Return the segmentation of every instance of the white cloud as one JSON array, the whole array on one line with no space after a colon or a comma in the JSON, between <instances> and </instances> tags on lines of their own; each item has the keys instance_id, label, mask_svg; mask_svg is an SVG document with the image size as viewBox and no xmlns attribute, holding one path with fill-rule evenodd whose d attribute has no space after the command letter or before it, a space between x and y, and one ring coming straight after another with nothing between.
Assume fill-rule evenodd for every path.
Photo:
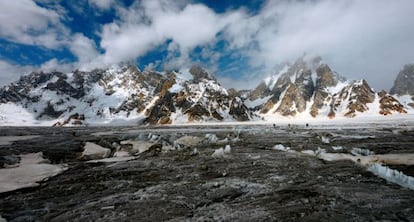
<instances>
[{"instance_id":1,"label":"white cloud","mask_svg":"<svg viewBox=\"0 0 414 222\"><path fill-rule=\"evenodd\" d=\"M263 77L264 73L269 73L278 63L294 59L306 53L310 55L321 55L333 69L350 78L366 78L374 87L389 88L396 74L403 64L414 61L414 21L411 16L414 9L414 1L410 0L393 1L389 0L340 0L336 1L322 0L267 1L257 13L252 14L244 9L229 10L224 13L217 13L203 4L195 4L190 0L180 0L176 1L162 0L135 1L132 5L126 8L112 0L88 0L89 4L100 10L114 9L117 14L116 21L100 26L99 33L100 39L99 48L105 50L101 55L93 41L81 33L70 33L69 28L63 25L62 9L48 7L47 9L35 4L33 0L5 1L0 1L0 20L5 22L0 23L0 38L15 42L46 47L53 49L68 48L79 60L67 66L86 68L100 67L114 63L132 61L168 42L167 53L163 61L154 61L157 67L162 66L167 69L189 67L194 62L190 54L195 47L201 46L201 58L211 60L207 68L219 72L217 65L223 50L231 50L230 54L245 57L254 72L241 74L241 82L234 81L238 74L220 77L230 85L246 82L250 84ZM228 46L215 52L214 45L220 40L228 41ZM62 67L62 61L51 60L42 67ZM230 64L225 73L239 73L237 64ZM45 3L50 0L40 0ZM1 65L6 68L11 66Z\"/></svg>"},{"instance_id":2,"label":"white cloud","mask_svg":"<svg viewBox=\"0 0 414 222\"><path fill-rule=\"evenodd\" d=\"M107 10L111 8L111 6L113 6L115 2L113 1L115 0L88 0L89 4L95 6L100 9L103 10Z\"/></svg>"},{"instance_id":3,"label":"white cloud","mask_svg":"<svg viewBox=\"0 0 414 222\"><path fill-rule=\"evenodd\" d=\"M90 63L98 57L99 53L96 48L95 42L88 38L83 35L83 34L78 33L73 36L73 37L71 42L69 46L69 48L78 59L78 63L81 65L88 64Z\"/></svg>"},{"instance_id":4,"label":"white cloud","mask_svg":"<svg viewBox=\"0 0 414 222\"><path fill-rule=\"evenodd\" d=\"M232 15L228 14L220 15L215 13L212 9L200 4L189 4L185 5L181 2L175 2L159 0L137 2L128 10L119 10L121 16L120 20L103 26L101 37L102 37L100 46L105 50L102 61L106 63L114 63L139 57L168 40L172 41L168 51L172 54L181 54L180 58L174 58L178 64L188 61L188 57L190 52L194 47L208 44L215 41L217 33L221 31L224 27L232 22L236 18Z\"/></svg>"},{"instance_id":5,"label":"white cloud","mask_svg":"<svg viewBox=\"0 0 414 222\"><path fill-rule=\"evenodd\" d=\"M35 71L54 72L54 71L65 72L69 72L76 68L77 68L77 64L71 63L66 63L58 60L54 58L54 59L49 60L37 67L31 68Z\"/></svg>"},{"instance_id":6,"label":"white cloud","mask_svg":"<svg viewBox=\"0 0 414 222\"><path fill-rule=\"evenodd\" d=\"M56 49L64 44L68 33L67 29L60 23L59 15L55 11L46 9L39 6L32 0L21 0L17 1L0 1L0 27L0 37L8 40L14 42L32 45L36 45Z\"/></svg>"},{"instance_id":7,"label":"white cloud","mask_svg":"<svg viewBox=\"0 0 414 222\"><path fill-rule=\"evenodd\" d=\"M403 64L414 60L414 21L411 14L414 9L414 2L410 0L393 1L385 0L369 0L361 1L353 0L347 1L343 0L337 1L319 0L321 1L268 1L260 12L254 16L244 16L243 19L232 24L225 31L226 38L232 42L231 47L239 50L249 57L251 65L256 66L264 65L269 72L275 65L286 60L292 60L300 56L305 52L311 55L320 55L336 70L350 78L366 78L374 87L383 88L389 88L397 72ZM249 47L254 43L258 47Z\"/></svg>"},{"instance_id":8,"label":"white cloud","mask_svg":"<svg viewBox=\"0 0 414 222\"><path fill-rule=\"evenodd\" d=\"M14 65L8 62L1 60L0 61L0 74L1 72L0 79L0 87L2 87L13 81L14 81L18 80L20 76L24 74L26 72L30 71L30 69L16 65Z\"/></svg>"}]
</instances>

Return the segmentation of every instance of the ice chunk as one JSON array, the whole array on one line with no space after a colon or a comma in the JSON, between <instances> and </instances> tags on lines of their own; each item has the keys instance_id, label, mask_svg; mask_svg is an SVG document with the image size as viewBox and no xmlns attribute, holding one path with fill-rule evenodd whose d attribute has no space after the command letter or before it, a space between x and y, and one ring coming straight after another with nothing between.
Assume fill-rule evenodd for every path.
<instances>
[{"instance_id":1,"label":"ice chunk","mask_svg":"<svg viewBox=\"0 0 414 222\"><path fill-rule=\"evenodd\" d=\"M285 146L281 144L278 144L274 146L273 148L274 150L287 151L291 149L289 147L285 147Z\"/></svg>"},{"instance_id":2,"label":"ice chunk","mask_svg":"<svg viewBox=\"0 0 414 222\"><path fill-rule=\"evenodd\" d=\"M206 134L205 137L204 141L206 142L204 143L217 143L218 139L216 135L214 134Z\"/></svg>"},{"instance_id":3,"label":"ice chunk","mask_svg":"<svg viewBox=\"0 0 414 222\"><path fill-rule=\"evenodd\" d=\"M231 149L230 145L226 145L224 149L224 153L226 154L230 154L231 153Z\"/></svg>"},{"instance_id":4,"label":"ice chunk","mask_svg":"<svg viewBox=\"0 0 414 222\"><path fill-rule=\"evenodd\" d=\"M231 150L230 145L226 145L224 149L222 147L218 149L216 149L212 155L212 157L217 158L224 158L228 157L228 156L231 152Z\"/></svg>"},{"instance_id":5,"label":"ice chunk","mask_svg":"<svg viewBox=\"0 0 414 222\"><path fill-rule=\"evenodd\" d=\"M394 170L386 166L382 166L381 164L373 164L368 167L369 171L382 178L390 182L395 183L401 186L409 188L414 190L414 177L408 176L401 172L396 170Z\"/></svg>"},{"instance_id":6,"label":"ice chunk","mask_svg":"<svg viewBox=\"0 0 414 222\"><path fill-rule=\"evenodd\" d=\"M127 140L121 142L122 145L128 145L126 144L132 145L132 147L129 151L130 154L133 155L139 154L147 151L152 147L156 145L158 145L158 143L147 141L146 141Z\"/></svg>"},{"instance_id":7,"label":"ice chunk","mask_svg":"<svg viewBox=\"0 0 414 222\"><path fill-rule=\"evenodd\" d=\"M332 146L332 149L336 151L341 150L344 148L341 146Z\"/></svg>"},{"instance_id":8,"label":"ice chunk","mask_svg":"<svg viewBox=\"0 0 414 222\"><path fill-rule=\"evenodd\" d=\"M128 157L131 155L126 151L118 151L114 153L113 157Z\"/></svg>"},{"instance_id":9,"label":"ice chunk","mask_svg":"<svg viewBox=\"0 0 414 222\"><path fill-rule=\"evenodd\" d=\"M174 142L175 147L177 147L178 145L179 148L184 147L192 147L198 145L203 139L204 138L193 136L184 136L178 139Z\"/></svg>"},{"instance_id":10,"label":"ice chunk","mask_svg":"<svg viewBox=\"0 0 414 222\"><path fill-rule=\"evenodd\" d=\"M356 156L361 156L359 155L366 156L375 155L375 153L374 152L367 149L357 148L353 148L351 151L352 154Z\"/></svg>"},{"instance_id":11,"label":"ice chunk","mask_svg":"<svg viewBox=\"0 0 414 222\"><path fill-rule=\"evenodd\" d=\"M319 155L327 152L326 151L325 149L321 149L319 146L318 148L315 152L316 155Z\"/></svg>"},{"instance_id":12,"label":"ice chunk","mask_svg":"<svg viewBox=\"0 0 414 222\"><path fill-rule=\"evenodd\" d=\"M313 156L315 156L316 155L314 151L312 150L304 150L300 152L306 154Z\"/></svg>"},{"instance_id":13,"label":"ice chunk","mask_svg":"<svg viewBox=\"0 0 414 222\"><path fill-rule=\"evenodd\" d=\"M212 157L217 158L224 158L225 156L224 149L222 148L218 148L220 149L216 149L212 155Z\"/></svg>"},{"instance_id":14,"label":"ice chunk","mask_svg":"<svg viewBox=\"0 0 414 222\"><path fill-rule=\"evenodd\" d=\"M321 139L322 143L327 144L331 143L330 142L330 139L328 137L324 136L322 136Z\"/></svg>"},{"instance_id":15,"label":"ice chunk","mask_svg":"<svg viewBox=\"0 0 414 222\"><path fill-rule=\"evenodd\" d=\"M111 150L90 142L86 142L85 146L84 147L84 151L83 151L81 156L80 159L86 160L101 159L106 158L110 156Z\"/></svg>"}]
</instances>

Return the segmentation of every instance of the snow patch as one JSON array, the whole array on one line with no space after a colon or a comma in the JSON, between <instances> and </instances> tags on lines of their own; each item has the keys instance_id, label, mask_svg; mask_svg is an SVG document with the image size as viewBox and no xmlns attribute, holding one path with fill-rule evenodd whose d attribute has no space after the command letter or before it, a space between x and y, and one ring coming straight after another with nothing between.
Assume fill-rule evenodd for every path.
<instances>
[{"instance_id":1,"label":"snow patch","mask_svg":"<svg viewBox=\"0 0 414 222\"><path fill-rule=\"evenodd\" d=\"M250 108L254 108L267 102L272 96L271 94L270 96L268 96L254 100L247 99L249 100L244 101L244 103L246 106L246 107Z\"/></svg>"},{"instance_id":2,"label":"snow patch","mask_svg":"<svg viewBox=\"0 0 414 222\"><path fill-rule=\"evenodd\" d=\"M43 181L50 177L54 176L62 172L68 168L64 165L55 165L47 163L49 160L44 159L42 153L32 153L19 156L22 158L18 167L10 168L6 168L0 169L0 193L7 192L23 188L40 186L39 182Z\"/></svg>"}]
</instances>

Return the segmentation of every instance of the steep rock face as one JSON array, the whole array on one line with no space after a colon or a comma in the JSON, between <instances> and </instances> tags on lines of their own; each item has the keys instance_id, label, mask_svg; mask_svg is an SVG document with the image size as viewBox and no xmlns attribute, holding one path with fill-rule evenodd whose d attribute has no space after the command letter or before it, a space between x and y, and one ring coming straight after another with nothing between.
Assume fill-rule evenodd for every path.
<instances>
[{"instance_id":1,"label":"steep rock face","mask_svg":"<svg viewBox=\"0 0 414 222\"><path fill-rule=\"evenodd\" d=\"M371 88L365 80L357 81L347 81L332 70L328 65L323 63L320 57L306 60L300 57L293 65L287 64L285 68L277 74L266 78L250 95L247 101L260 107L259 113L265 117L277 114L284 116L295 116L301 113L308 114L313 117L322 116L327 116L331 118L338 116L355 117L359 113L363 113L367 112L376 114L387 115L394 113L406 113L405 109L397 99L389 95L376 95L375 91ZM411 72L408 66L403 73L407 74ZM409 102L404 102L408 105L412 104ZM263 97L267 100L262 101Z\"/></svg>"},{"instance_id":2,"label":"steep rock face","mask_svg":"<svg viewBox=\"0 0 414 222\"><path fill-rule=\"evenodd\" d=\"M254 114L244 105L242 100L238 97L236 92L229 94L227 90L221 86L216 80L205 71L198 67L192 67L189 72L194 76L193 81L185 81L179 78L170 78L170 80L164 82L163 89L154 107L149 110L148 117L146 121L151 124L162 124L180 121L196 122L205 121L218 121L229 120L246 121L254 118Z\"/></svg>"},{"instance_id":3,"label":"steep rock face","mask_svg":"<svg viewBox=\"0 0 414 222\"><path fill-rule=\"evenodd\" d=\"M338 84L338 80L328 65L323 64L316 69L317 76L316 80L316 84L314 102L311 107L311 108L310 112L311 116L315 117L319 114L319 110L329 101L326 101L329 96L329 92L327 90L328 87L332 87Z\"/></svg>"},{"instance_id":4,"label":"steep rock face","mask_svg":"<svg viewBox=\"0 0 414 222\"><path fill-rule=\"evenodd\" d=\"M373 91L365 80L361 80L363 81L355 82L343 88L339 94L333 96L330 113L329 112L329 117L335 117L336 113L342 111L345 117L355 117L358 112L362 113L369 110L367 104L374 102L375 96L375 92ZM337 109L340 107L345 107L345 109Z\"/></svg>"},{"instance_id":5,"label":"steep rock face","mask_svg":"<svg viewBox=\"0 0 414 222\"><path fill-rule=\"evenodd\" d=\"M380 109L379 113L382 115L390 115L394 112L401 113L407 113L407 111L401 103L396 99L392 96L388 94L384 91L382 91L378 93L378 95L380 99L379 101L380 105Z\"/></svg>"},{"instance_id":6,"label":"steep rock face","mask_svg":"<svg viewBox=\"0 0 414 222\"><path fill-rule=\"evenodd\" d=\"M399 73L396 78L394 82L394 84L390 91L390 94L405 95L409 95L414 96L414 64L408 64L403 67L403 68Z\"/></svg>"},{"instance_id":7,"label":"steep rock face","mask_svg":"<svg viewBox=\"0 0 414 222\"><path fill-rule=\"evenodd\" d=\"M298 112L302 112L305 110L306 102L304 98L300 92L298 87L295 85L291 83L287 89L287 90L282 99L280 105L277 109L276 112L277 112L284 116L295 116Z\"/></svg>"},{"instance_id":8,"label":"steep rock face","mask_svg":"<svg viewBox=\"0 0 414 222\"><path fill-rule=\"evenodd\" d=\"M263 97L270 94L271 92L271 91L268 87L265 82L261 82L252 92L251 90L250 96L249 96L251 100L255 100Z\"/></svg>"},{"instance_id":9,"label":"steep rock face","mask_svg":"<svg viewBox=\"0 0 414 222\"><path fill-rule=\"evenodd\" d=\"M271 97L261 108L260 113L265 114L275 108L275 112L280 112L283 116L294 115L298 112L303 112L306 108L306 102L310 101L313 94L314 86L312 79L312 71L308 64L304 60L303 58L299 58L293 65L286 63L283 68L279 70L278 74L269 78L263 82L253 91L255 96L250 98L250 100L254 100L257 98L262 98L271 95ZM279 102L280 101L279 107L273 107Z\"/></svg>"}]
</instances>

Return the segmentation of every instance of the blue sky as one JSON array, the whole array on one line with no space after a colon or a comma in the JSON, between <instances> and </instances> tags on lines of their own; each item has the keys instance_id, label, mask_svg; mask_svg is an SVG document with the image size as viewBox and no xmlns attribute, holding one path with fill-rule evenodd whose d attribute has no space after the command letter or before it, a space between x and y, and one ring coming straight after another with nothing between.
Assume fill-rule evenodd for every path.
<instances>
[{"instance_id":1,"label":"blue sky","mask_svg":"<svg viewBox=\"0 0 414 222\"><path fill-rule=\"evenodd\" d=\"M321 0L252 0L248 1L240 0L225 1L213 0L121 0L69 0L65 1L49 0L19 0L17 1L0 1L0 65L0 86L5 85L14 80L18 79L20 75L36 70L49 70L70 71L76 69L86 69L100 68L123 62L133 63L142 69L150 68L161 71L174 69L184 70L197 63L214 73L225 86L240 88L252 88L262 79L273 72L279 63L294 60L305 53L310 56L319 55L336 71L351 79L367 79L373 87L388 89L402 65L414 61L414 22L411 13L414 9L414 2L410 0L393 1L389 0L341 0L337 1Z\"/></svg>"}]
</instances>

